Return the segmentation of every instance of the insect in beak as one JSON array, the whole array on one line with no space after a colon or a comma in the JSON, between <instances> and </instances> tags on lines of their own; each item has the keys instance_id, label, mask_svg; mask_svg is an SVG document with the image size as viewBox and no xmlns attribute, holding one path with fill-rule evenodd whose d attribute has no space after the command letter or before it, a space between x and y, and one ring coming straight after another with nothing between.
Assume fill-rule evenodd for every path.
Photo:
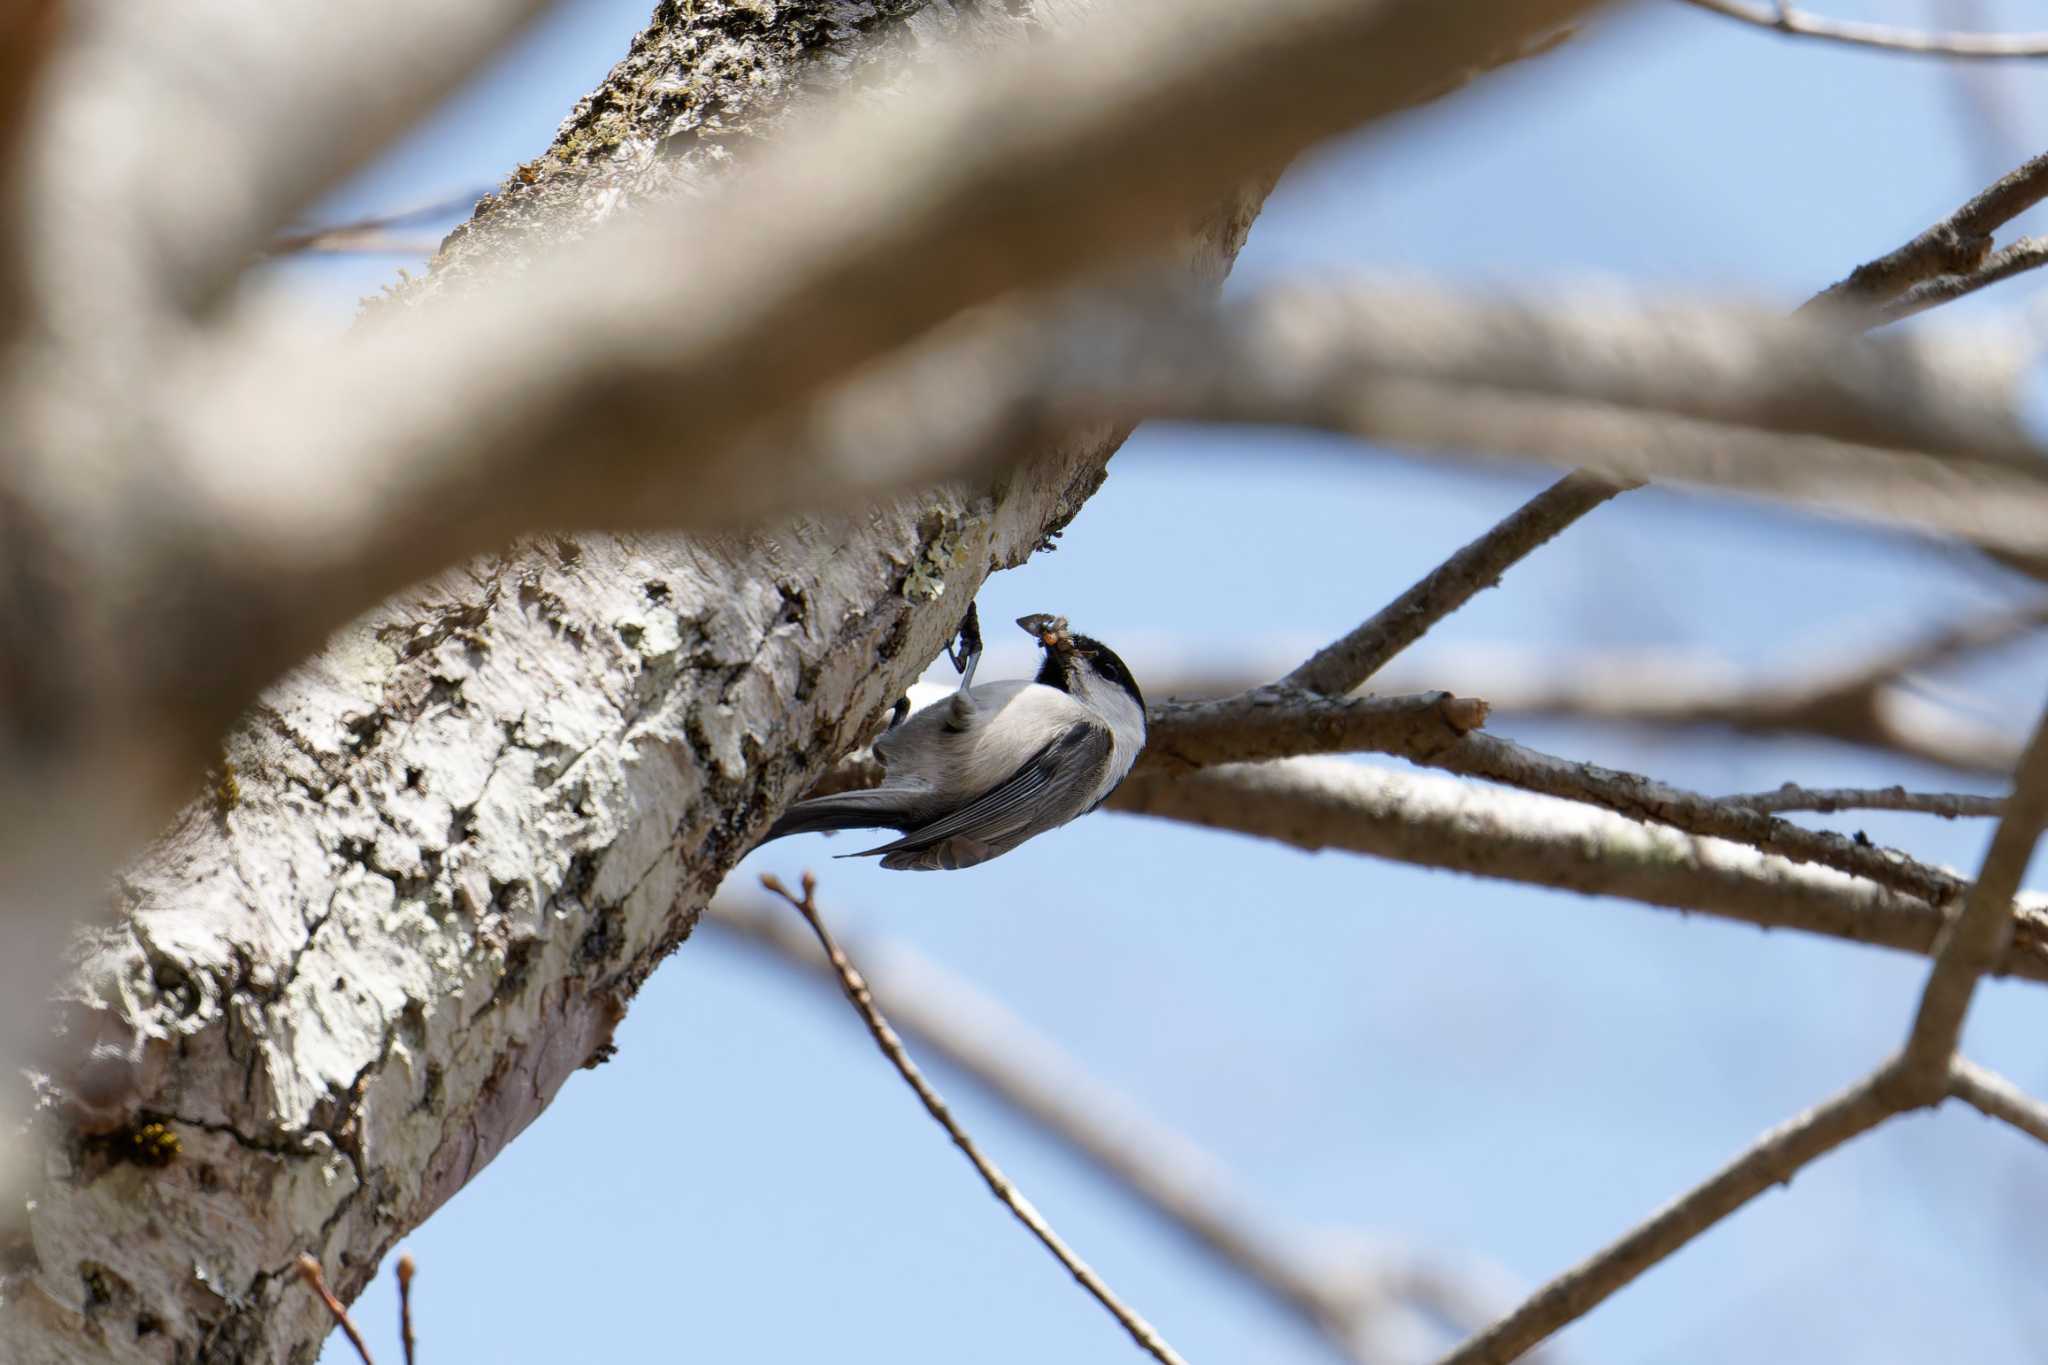
<instances>
[{"instance_id":1,"label":"insect in beak","mask_svg":"<svg viewBox=\"0 0 2048 1365\"><path fill-rule=\"evenodd\" d=\"M1017 624L1028 633L1035 635L1045 648L1070 651L1072 647L1066 618L1047 614L1033 614L1018 618Z\"/></svg>"}]
</instances>

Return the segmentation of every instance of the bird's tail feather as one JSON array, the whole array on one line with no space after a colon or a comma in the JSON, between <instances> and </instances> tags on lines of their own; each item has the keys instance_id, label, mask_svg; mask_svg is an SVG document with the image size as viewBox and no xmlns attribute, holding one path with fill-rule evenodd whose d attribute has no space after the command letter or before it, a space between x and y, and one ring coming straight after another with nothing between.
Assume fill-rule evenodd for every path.
<instances>
[{"instance_id":1,"label":"bird's tail feather","mask_svg":"<svg viewBox=\"0 0 2048 1365\"><path fill-rule=\"evenodd\" d=\"M842 793L803 800L791 807L771 826L761 843L795 834L856 829L889 828L901 830L903 826L893 798L886 793L871 790Z\"/></svg>"}]
</instances>

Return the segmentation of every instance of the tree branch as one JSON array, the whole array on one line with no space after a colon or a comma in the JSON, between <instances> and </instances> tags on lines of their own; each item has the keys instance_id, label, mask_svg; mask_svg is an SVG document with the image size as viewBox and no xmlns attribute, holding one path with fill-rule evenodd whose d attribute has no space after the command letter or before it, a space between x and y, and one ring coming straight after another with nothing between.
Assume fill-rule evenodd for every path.
<instances>
[{"instance_id":1,"label":"tree branch","mask_svg":"<svg viewBox=\"0 0 2048 1365\"><path fill-rule=\"evenodd\" d=\"M2048 620L2048 605L2035 600L2009 610L1989 612L1857 659L1808 672L1744 682L1738 674L1685 659L1648 655L1576 661L1553 677L1531 676L1532 669L1486 655L1440 660L1428 671L1432 680L1484 685L1489 700L1500 714L1556 716L1657 727L1712 725L1744 732L1800 734L1888 750L1960 770L2009 775L2019 759L2021 740L1951 718L1902 690L1914 675L2031 636Z\"/></svg>"},{"instance_id":2,"label":"tree branch","mask_svg":"<svg viewBox=\"0 0 2048 1365\"><path fill-rule=\"evenodd\" d=\"M863 1020L881 1052L985 1182L994 1196L1039 1240L1069 1274L1114 1317L1140 1347L1164 1365L1187 1365L1149 1322L1118 1298L1087 1263L1079 1258L997 1166L982 1153L920 1071L880 1011L864 979L835 942L823 922L815 902L816 878L806 871L802 879L803 894L800 899L772 874L761 878L764 888L784 899L804 917L841 984L845 996Z\"/></svg>"},{"instance_id":3,"label":"tree branch","mask_svg":"<svg viewBox=\"0 0 2048 1365\"><path fill-rule=\"evenodd\" d=\"M1806 811L1833 813L1848 810L1876 810L1937 815L1950 820L1962 817L1996 817L2004 813L2005 798L1961 793L1908 792L1902 785L1885 788L1836 788L1810 789L1788 782L1768 792L1735 795L1719 798L1721 804L1767 813Z\"/></svg>"},{"instance_id":4,"label":"tree branch","mask_svg":"<svg viewBox=\"0 0 2048 1365\"><path fill-rule=\"evenodd\" d=\"M1902 1094L1918 1104L1935 1104L1945 1092L1951 1063L1957 1052L1963 1023L1979 979L1996 964L2008 939L2014 897L2048 820L2048 711L2044 713L2015 773L2013 789L1974 885L1969 888L1959 914L1944 934L1895 1075Z\"/></svg>"},{"instance_id":5,"label":"tree branch","mask_svg":"<svg viewBox=\"0 0 2048 1365\"><path fill-rule=\"evenodd\" d=\"M2021 238L1989 255L1975 268L1959 274L1944 274L1921 282L1879 306L1883 321L1889 323L1907 318L2048 264L2048 237L2030 236Z\"/></svg>"},{"instance_id":6,"label":"tree branch","mask_svg":"<svg viewBox=\"0 0 2048 1365\"><path fill-rule=\"evenodd\" d=\"M1691 835L1553 797L1489 790L1451 779L1370 768L1342 760L1305 758L1211 768L1179 776L1134 774L1109 800L1109 808L1273 839L1308 851L1338 849L1485 877L1620 898L1772 928L1787 928L1920 954L1932 953L1945 921L1928 901L1825 867L1799 863L1723 840ZM2016 914L2017 931L1994 971L2048 982L2048 913L2029 901Z\"/></svg>"},{"instance_id":7,"label":"tree branch","mask_svg":"<svg viewBox=\"0 0 2048 1365\"><path fill-rule=\"evenodd\" d=\"M1968 1103L1988 1116L2001 1120L2041 1142L2048 1143L2048 1106L2028 1095L2006 1078L1961 1056L1951 1060L1949 1072L1949 1094Z\"/></svg>"},{"instance_id":8,"label":"tree branch","mask_svg":"<svg viewBox=\"0 0 2048 1365\"><path fill-rule=\"evenodd\" d=\"M1905 294L1911 287L1941 276L1968 274L1984 265L1993 245L1992 233L2048 196L2048 153L2028 160L1900 247L1862 265L1803 304L1799 312L1820 311L1848 325L1868 328L1883 319L1876 308Z\"/></svg>"},{"instance_id":9,"label":"tree branch","mask_svg":"<svg viewBox=\"0 0 2048 1365\"><path fill-rule=\"evenodd\" d=\"M1497 582L1501 574L1623 488L1581 469L1543 492L1470 544L1337 644L1327 663L1320 654L1302 667L1315 670L1315 681L1298 676L1294 679L1328 692L1324 683L1358 685L1478 591ZM1990 233L2048 194L2048 155L2026 162L1905 245L1854 270L1848 278L1814 296L1798 312L1826 303L1833 306L1884 303L1929 277L1975 270L1991 247ZM1873 327L1880 319L1865 315L1860 325ZM1929 298L1928 308L1945 300Z\"/></svg>"},{"instance_id":10,"label":"tree branch","mask_svg":"<svg viewBox=\"0 0 2048 1365\"><path fill-rule=\"evenodd\" d=\"M2048 1129L2040 1107L1958 1056L1955 1047L1978 978L1995 967L2009 946L2000 940L2011 923L2014 895L2048 815L2048 714L2044 716L2019 770L2014 792L1976 883L1970 888L1958 918L1944 926L1913 1027L1901 1052L1856 1085L1772 1131L1720 1172L1581 1265L1552 1281L1500 1322L1444 1358L1440 1365L1502 1365L1593 1307L1775 1183L1787 1183L1803 1166L1897 1114L1957 1095L2037 1136Z\"/></svg>"},{"instance_id":11,"label":"tree branch","mask_svg":"<svg viewBox=\"0 0 2048 1365\"><path fill-rule=\"evenodd\" d=\"M1739 0L1685 0L1696 7L1790 36L1816 39L1907 54L1952 58L2023 59L2048 56L2048 34L2003 34L1956 32L1922 32L1873 23L1833 20L1798 10L1782 0L1770 6Z\"/></svg>"},{"instance_id":12,"label":"tree branch","mask_svg":"<svg viewBox=\"0 0 2048 1365\"><path fill-rule=\"evenodd\" d=\"M10 912L0 974L0 1039L12 1068L44 1026L46 993L63 991L62 1036L42 1071L42 1131L57 1146L159 1120L186 1155L149 1175L149 1199L108 1204L105 1170L52 1158L37 1143L2 1144L15 1208L37 1245L80 1249L132 1290L158 1331L101 1330L71 1258L10 1263L0 1303L0 1358L306 1355L330 1328L291 1270L301 1251L335 1267L337 1294L353 1296L381 1256L478 1172L585 1066L601 1062L626 1004L766 821L835 754L859 743L942 645L987 573L1023 561L1082 506L1122 433L1102 426L1043 441L999 487L933 487L840 525L800 522L742 537L556 535L466 565L370 611L228 725L265 670L323 642L353 593L318 603L277 584L227 592L241 574L158 441L192 416L138 417L139 385L194 377L191 356L156 350L147 295L134 296L135 315L78 341L99 368L131 346L148 356L100 390L57 355L20 373L62 381L12 389L17 487L55 491L36 507L1 496L0 809ZM908 44L898 14L845 32L807 28L818 7L663 6L627 64L702 42L741 73L718 92L721 127L764 137L759 104L775 92L862 80L870 104L892 57L910 47L990 46L1072 22L1086 5L1017 3L920 9ZM1227 269L1262 196L1254 186L1202 205L1166 249L1191 274L1214 281ZM108 905L107 871L177 806L177 820L118 881L117 919L75 945L76 970L59 978L54 942L82 909ZM636 198L646 181L606 180L565 150L558 176L594 196L584 221ZM490 237L527 265L543 258L503 204L464 238ZM186 566L166 544L187 529L184 551L227 560ZM447 508L421 509L421 556ZM619 71L594 99L631 103ZM201 408L219 391L188 389L181 402ZM639 342L596 335L600 353ZM288 420L273 456L298 440Z\"/></svg>"},{"instance_id":13,"label":"tree branch","mask_svg":"<svg viewBox=\"0 0 2048 1365\"><path fill-rule=\"evenodd\" d=\"M1561 1327L1582 1316L1641 1274L1772 1186L1789 1182L1802 1167L1876 1126L1897 1111L1879 1092L1881 1078L1873 1075L1767 1133L1714 1176L1664 1208L1616 1242L1548 1284L1506 1318L1442 1358L1438 1365L1506 1365Z\"/></svg>"},{"instance_id":14,"label":"tree branch","mask_svg":"<svg viewBox=\"0 0 2048 1365\"><path fill-rule=\"evenodd\" d=\"M1405 1298L1461 1333L1476 1330L1497 1315L1493 1294L1457 1268L1415 1252L1389 1247L1337 1255L1309 1251L1305 1235L1281 1229L1259 1213L1217 1159L1096 1080L1049 1038L962 979L899 941L854 943L873 989L890 999L896 1026L975 1080L1032 1125L1085 1158L1111 1181L1286 1309L1316 1327L1343 1356L1362 1365L1383 1357L1368 1347ZM772 908L721 898L708 907L708 922L773 955L780 962L813 970L820 980L830 979L815 944Z\"/></svg>"},{"instance_id":15,"label":"tree branch","mask_svg":"<svg viewBox=\"0 0 2048 1365\"><path fill-rule=\"evenodd\" d=\"M1467 544L1361 625L1318 652L1286 676L1282 683L1329 695L1339 695L1364 685L1385 665L1443 619L1480 592L1497 585L1506 570L1594 508L1634 485L1613 482L1582 471L1569 474L1515 511L1480 538Z\"/></svg>"},{"instance_id":16,"label":"tree branch","mask_svg":"<svg viewBox=\"0 0 2048 1365\"><path fill-rule=\"evenodd\" d=\"M1236 697L1200 703L1165 703L1149 709L1147 746L1134 773L1183 771L1187 768L1336 752L1377 752L1397 755L1421 765L1583 803L1699 835L1722 838L1784 857L1834 868L1937 904L1963 890L1958 879L1897 853L1801 826L1636 774L1546 754L1477 730L1486 721L1487 702L1440 693L1398 698L1326 698L1281 687L1255 689Z\"/></svg>"}]
</instances>

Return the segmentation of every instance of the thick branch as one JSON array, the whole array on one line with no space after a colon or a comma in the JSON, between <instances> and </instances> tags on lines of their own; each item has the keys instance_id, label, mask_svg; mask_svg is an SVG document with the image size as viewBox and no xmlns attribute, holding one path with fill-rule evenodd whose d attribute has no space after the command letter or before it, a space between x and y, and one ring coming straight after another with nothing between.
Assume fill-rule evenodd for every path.
<instances>
[{"instance_id":1,"label":"thick branch","mask_svg":"<svg viewBox=\"0 0 2048 1365\"><path fill-rule=\"evenodd\" d=\"M299 1253L315 1253L351 1297L386 1250L484 1167L580 1067L602 1061L624 1006L758 830L836 754L858 743L944 642L988 571L1021 562L1081 506L1121 433L1101 428L1044 441L999 489L936 489L841 525L794 522L769 533L705 540L562 535L475 563L371 612L247 712L204 794L193 791L237 692L216 687L325 634L334 608L283 593L163 599L238 571L144 573L160 540L54 539L136 559L0 589L1 687L17 688L24 664L53 665L45 687L7 693L5 741L30 761L8 767L0 801L9 848L9 894L70 911L107 868L106 831L154 803L189 800L176 824L120 882L120 923L92 936L66 984L65 1044L47 1062L46 1136L85 1164L36 1155L28 1232L43 1258L17 1256L17 1228L0 1228L0 1359L306 1354L328 1328L290 1270ZM108 532L120 523L96 476L123 459L146 481L129 495L179 509L175 472L115 438L127 430L109 398L93 459L65 444L49 461ZM1212 282L1233 256L1259 200L1254 189L1192 214L1170 253ZM990 42L1076 13L1067 3L935 12L924 36ZM831 36L788 32L809 10L790 6L752 29L796 50L886 52L900 36L889 23ZM10 921L5 1039L28 1037L27 1013L50 979ZM144 1127L169 1165L110 1173L106 1163ZM130 622L58 611L99 586L141 614ZM44 525L8 521L0 542L23 557ZM664 6L657 21L690 30L705 7ZM78 1260L102 1266L107 1303L89 1295ZM77 620L86 640L50 632Z\"/></svg>"}]
</instances>

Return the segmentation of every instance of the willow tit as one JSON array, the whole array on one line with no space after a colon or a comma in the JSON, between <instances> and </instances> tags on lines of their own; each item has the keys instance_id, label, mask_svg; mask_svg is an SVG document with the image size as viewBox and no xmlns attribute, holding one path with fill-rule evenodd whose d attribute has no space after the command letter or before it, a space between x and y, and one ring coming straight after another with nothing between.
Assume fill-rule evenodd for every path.
<instances>
[{"instance_id":1,"label":"willow tit","mask_svg":"<svg viewBox=\"0 0 2048 1365\"><path fill-rule=\"evenodd\" d=\"M881 866L894 870L956 870L988 861L1099 806L1126 776L1145 744L1145 704L1137 684L1117 654L1093 638L1069 633L1065 618L1039 614L1020 618L1016 624L1038 639L1046 654L1035 679L972 685L979 654L979 634L972 608L962 627L962 678L952 697L908 716L873 743L887 776L877 788L800 800L774 824L762 842L798 833L863 828L893 828L903 837L847 856L881 856Z\"/></svg>"}]
</instances>

